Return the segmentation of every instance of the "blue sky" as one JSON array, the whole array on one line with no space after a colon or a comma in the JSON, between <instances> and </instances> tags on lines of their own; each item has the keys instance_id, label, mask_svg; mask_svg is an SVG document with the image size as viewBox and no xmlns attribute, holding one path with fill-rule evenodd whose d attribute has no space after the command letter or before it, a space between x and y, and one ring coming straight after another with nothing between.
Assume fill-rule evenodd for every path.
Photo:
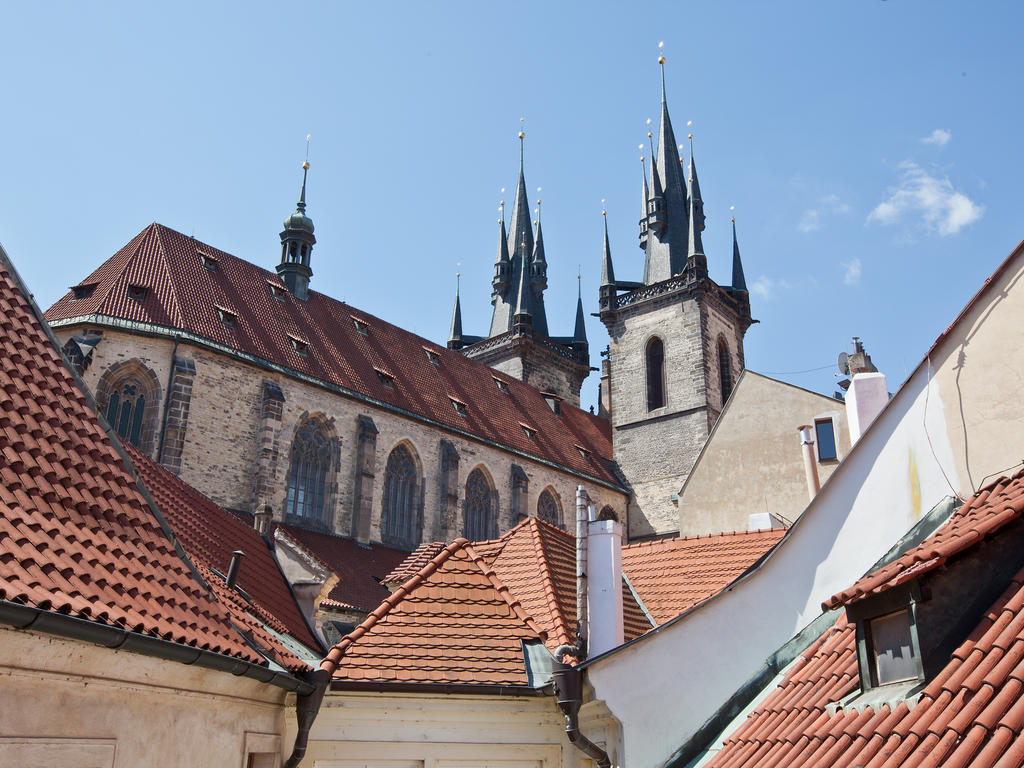
<instances>
[{"instance_id":1,"label":"blue sky","mask_svg":"<svg viewBox=\"0 0 1024 768\"><path fill-rule=\"evenodd\" d=\"M713 278L730 282L730 214L735 213L755 318L746 340L747 366L829 394L835 387L834 360L858 334L894 390L974 292L1024 235L1020 30L1024 27L1021 4L903 1L612 3L168 4L7 4L0 128L0 240L44 308L153 220L272 269L277 262L280 222L295 207L306 133L312 134L308 209L317 226L313 287L440 342L447 336L457 270L461 270L465 332L484 333L490 320L490 277L497 240L498 200L511 197L517 175L519 118L525 118L527 185L542 200L550 288L545 296L552 333L571 334L579 266L586 311L596 311L604 198L618 278L639 279L640 145L659 108L658 42L664 40L669 108L680 140L690 120L708 223L704 238ZM608 336L593 318L588 327L594 365ZM597 381L585 384L584 403L594 402Z\"/></svg>"}]
</instances>

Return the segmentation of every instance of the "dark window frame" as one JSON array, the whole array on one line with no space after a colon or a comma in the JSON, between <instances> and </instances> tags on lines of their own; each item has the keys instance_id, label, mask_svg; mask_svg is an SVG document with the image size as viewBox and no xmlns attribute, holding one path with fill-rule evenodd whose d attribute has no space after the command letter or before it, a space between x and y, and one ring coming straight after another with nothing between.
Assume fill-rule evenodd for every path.
<instances>
[{"instance_id":1,"label":"dark window frame","mask_svg":"<svg viewBox=\"0 0 1024 768\"><path fill-rule=\"evenodd\" d=\"M839 460L837 438L834 419L831 417L814 418L815 440L818 463L833 463ZM825 455L822 450L821 430L818 428L825 425L828 427L831 441L831 455Z\"/></svg>"},{"instance_id":2,"label":"dark window frame","mask_svg":"<svg viewBox=\"0 0 1024 768\"><path fill-rule=\"evenodd\" d=\"M664 348L664 342L659 336L652 336L645 346L646 403L648 412L658 410L665 407L667 401L665 381Z\"/></svg>"}]
</instances>

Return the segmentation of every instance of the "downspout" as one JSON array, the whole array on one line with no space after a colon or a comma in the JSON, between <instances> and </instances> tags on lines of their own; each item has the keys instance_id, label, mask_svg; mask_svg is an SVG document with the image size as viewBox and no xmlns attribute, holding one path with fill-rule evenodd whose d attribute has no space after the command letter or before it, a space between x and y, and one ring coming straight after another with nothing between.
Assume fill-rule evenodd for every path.
<instances>
[{"instance_id":1,"label":"downspout","mask_svg":"<svg viewBox=\"0 0 1024 768\"><path fill-rule=\"evenodd\" d=\"M553 677L557 702L566 719L566 737L575 747L594 760L599 768L610 768L611 762L607 752L590 740L580 732L578 718L579 711L582 704L582 672L578 667L564 662L566 655L583 662L586 657L586 621L587 603L586 596L586 544L589 498L583 486L579 484L576 495L577 617L577 645L561 645L554 651Z\"/></svg>"},{"instance_id":2,"label":"downspout","mask_svg":"<svg viewBox=\"0 0 1024 768\"><path fill-rule=\"evenodd\" d=\"M307 750L309 734L314 721L319 711L324 696L332 677L332 673L322 668L312 673L308 678L314 687L311 693L297 695L296 702L297 733L291 754L282 768L296 768L301 762Z\"/></svg>"}]
</instances>

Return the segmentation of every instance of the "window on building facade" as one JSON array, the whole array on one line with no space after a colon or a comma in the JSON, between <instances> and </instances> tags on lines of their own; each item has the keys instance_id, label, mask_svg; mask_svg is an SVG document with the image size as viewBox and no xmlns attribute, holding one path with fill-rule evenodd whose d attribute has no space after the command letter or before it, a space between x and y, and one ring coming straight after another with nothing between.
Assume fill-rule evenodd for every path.
<instances>
[{"instance_id":1,"label":"window on building facade","mask_svg":"<svg viewBox=\"0 0 1024 768\"><path fill-rule=\"evenodd\" d=\"M297 429L291 448L285 513L291 517L327 524L327 500L328 475L331 465L331 439L323 424L315 420L306 420Z\"/></svg>"},{"instance_id":2,"label":"window on building facade","mask_svg":"<svg viewBox=\"0 0 1024 768\"><path fill-rule=\"evenodd\" d=\"M539 496L537 510L537 517L546 522L559 528L561 524L560 504L557 499L549 490L545 489Z\"/></svg>"},{"instance_id":3,"label":"window on building facade","mask_svg":"<svg viewBox=\"0 0 1024 768\"><path fill-rule=\"evenodd\" d=\"M834 426L832 419L825 419L815 420L816 441L819 461L835 461L837 458L837 452L835 439Z\"/></svg>"},{"instance_id":4,"label":"window on building facade","mask_svg":"<svg viewBox=\"0 0 1024 768\"><path fill-rule=\"evenodd\" d=\"M724 338L719 338L718 345L718 359L721 395L721 400L723 407L729 397L733 388L733 381L731 364L729 350Z\"/></svg>"},{"instance_id":5,"label":"window on building facade","mask_svg":"<svg viewBox=\"0 0 1024 768\"><path fill-rule=\"evenodd\" d=\"M108 422L121 438L138 447L141 443L142 432L146 403L145 390L141 382L133 377L122 380L113 388L109 398L106 416Z\"/></svg>"},{"instance_id":6,"label":"window on building facade","mask_svg":"<svg viewBox=\"0 0 1024 768\"><path fill-rule=\"evenodd\" d=\"M664 346L660 338L654 337L648 342L646 350L647 406L648 411L663 407L665 403L664 370Z\"/></svg>"},{"instance_id":7,"label":"window on building facade","mask_svg":"<svg viewBox=\"0 0 1024 768\"><path fill-rule=\"evenodd\" d=\"M471 541L476 541L494 538L498 535L497 524L497 507L494 490L487 476L479 468L470 473L466 483L464 507L464 536Z\"/></svg>"},{"instance_id":8,"label":"window on building facade","mask_svg":"<svg viewBox=\"0 0 1024 768\"><path fill-rule=\"evenodd\" d=\"M409 448L404 445L399 445L390 454L386 463L381 520L381 534L383 543L395 547L412 549L419 545L421 537L418 498L419 479L415 461Z\"/></svg>"}]
</instances>

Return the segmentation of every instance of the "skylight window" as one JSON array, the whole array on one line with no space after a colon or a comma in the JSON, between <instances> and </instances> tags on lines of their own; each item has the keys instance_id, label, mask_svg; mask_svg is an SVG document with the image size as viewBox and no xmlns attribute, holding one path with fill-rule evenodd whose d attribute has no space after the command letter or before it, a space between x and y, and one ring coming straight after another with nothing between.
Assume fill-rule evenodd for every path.
<instances>
[{"instance_id":1,"label":"skylight window","mask_svg":"<svg viewBox=\"0 0 1024 768\"><path fill-rule=\"evenodd\" d=\"M130 284L127 290L128 297L139 302L144 302L147 296L148 289L145 286Z\"/></svg>"},{"instance_id":2,"label":"skylight window","mask_svg":"<svg viewBox=\"0 0 1024 768\"><path fill-rule=\"evenodd\" d=\"M91 283L89 284L79 285L72 287L73 295L73 300L81 300L90 297L99 283Z\"/></svg>"},{"instance_id":3,"label":"skylight window","mask_svg":"<svg viewBox=\"0 0 1024 768\"><path fill-rule=\"evenodd\" d=\"M496 377L493 377L496 385L499 391L505 394L509 394L509 386L507 382L503 380Z\"/></svg>"},{"instance_id":4,"label":"skylight window","mask_svg":"<svg viewBox=\"0 0 1024 768\"><path fill-rule=\"evenodd\" d=\"M432 350L424 347L424 351L428 360L434 365L440 365L440 359L438 354Z\"/></svg>"},{"instance_id":5,"label":"skylight window","mask_svg":"<svg viewBox=\"0 0 1024 768\"><path fill-rule=\"evenodd\" d=\"M272 296L279 301L284 302L285 300L285 289L268 281L267 285Z\"/></svg>"},{"instance_id":6,"label":"skylight window","mask_svg":"<svg viewBox=\"0 0 1024 768\"><path fill-rule=\"evenodd\" d=\"M520 424L526 436L531 440L535 439L537 431L536 429L525 424Z\"/></svg>"},{"instance_id":7,"label":"skylight window","mask_svg":"<svg viewBox=\"0 0 1024 768\"><path fill-rule=\"evenodd\" d=\"M467 411L466 404L460 401L453 398L449 398L455 410L459 415L463 416L467 416Z\"/></svg>"},{"instance_id":8,"label":"skylight window","mask_svg":"<svg viewBox=\"0 0 1024 768\"><path fill-rule=\"evenodd\" d=\"M289 339L294 350L300 355L305 357L308 353L308 343L293 336L289 336Z\"/></svg>"},{"instance_id":9,"label":"skylight window","mask_svg":"<svg viewBox=\"0 0 1024 768\"><path fill-rule=\"evenodd\" d=\"M816 419L814 423L816 434L816 440L819 462L825 462L836 461L838 457L836 447L834 424L831 418L824 419Z\"/></svg>"},{"instance_id":10,"label":"skylight window","mask_svg":"<svg viewBox=\"0 0 1024 768\"><path fill-rule=\"evenodd\" d=\"M387 373L378 369L375 369L378 378L380 382L385 388L392 389L394 388L394 377Z\"/></svg>"},{"instance_id":11,"label":"skylight window","mask_svg":"<svg viewBox=\"0 0 1024 768\"><path fill-rule=\"evenodd\" d=\"M200 260L204 268L211 272L217 272L219 265L219 261L215 258L203 252L199 252Z\"/></svg>"},{"instance_id":12,"label":"skylight window","mask_svg":"<svg viewBox=\"0 0 1024 768\"><path fill-rule=\"evenodd\" d=\"M581 446L577 445L576 447L581 456L584 460L589 461L591 456L591 452Z\"/></svg>"},{"instance_id":13,"label":"skylight window","mask_svg":"<svg viewBox=\"0 0 1024 768\"><path fill-rule=\"evenodd\" d=\"M352 315L354 326L358 332L362 335L367 336L369 329L369 324L362 320Z\"/></svg>"},{"instance_id":14,"label":"skylight window","mask_svg":"<svg viewBox=\"0 0 1024 768\"><path fill-rule=\"evenodd\" d=\"M221 307L216 308L220 322L226 327L230 329L236 328L235 327L237 319L237 315L229 310Z\"/></svg>"}]
</instances>

